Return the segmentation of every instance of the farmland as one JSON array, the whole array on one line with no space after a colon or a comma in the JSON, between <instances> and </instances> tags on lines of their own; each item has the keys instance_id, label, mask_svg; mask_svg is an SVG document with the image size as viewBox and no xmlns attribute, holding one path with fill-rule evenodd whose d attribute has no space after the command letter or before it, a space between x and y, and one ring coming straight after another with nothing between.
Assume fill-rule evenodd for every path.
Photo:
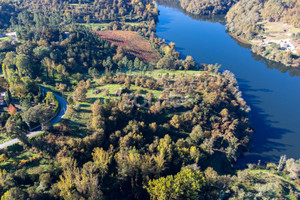
<instances>
[{"instance_id":1,"label":"farmland","mask_svg":"<svg viewBox=\"0 0 300 200\"><path fill-rule=\"evenodd\" d=\"M95 31L95 33L105 40L110 42L118 46L120 46L124 48L127 53L128 54L138 58L143 61L147 63L151 62L152 61L158 61L160 58L159 54L152 48L150 42L138 34L134 32L130 31Z\"/></svg>"}]
</instances>

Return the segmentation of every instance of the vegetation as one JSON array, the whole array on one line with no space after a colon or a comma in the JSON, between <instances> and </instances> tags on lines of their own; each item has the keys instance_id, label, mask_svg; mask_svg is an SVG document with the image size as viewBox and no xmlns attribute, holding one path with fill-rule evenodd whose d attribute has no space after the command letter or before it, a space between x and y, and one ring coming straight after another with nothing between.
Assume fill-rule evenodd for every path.
<instances>
[{"instance_id":1,"label":"vegetation","mask_svg":"<svg viewBox=\"0 0 300 200\"><path fill-rule=\"evenodd\" d=\"M179 0L181 7L188 12L197 15L213 15L226 14L231 7L231 6L235 4L238 0Z\"/></svg>"},{"instance_id":2,"label":"vegetation","mask_svg":"<svg viewBox=\"0 0 300 200\"><path fill-rule=\"evenodd\" d=\"M299 18L300 2L296 0L288 1L279 1L275 0L261 1L253 0L249 1L245 0L241 0L234 6L230 10L227 14L227 30L234 35L252 41L253 45L252 51L274 61L280 62L288 66L295 67L299 67L300 65L299 51L300 47L297 45L298 41L297 37L291 37L300 31L300 20ZM293 45L296 50L287 50L288 47L281 47L282 40L287 40L291 42L289 46ZM279 24L281 30L278 35L282 37L277 38L272 29L276 23ZM287 28L287 23L292 28ZM254 41L258 39L258 42Z\"/></svg>"},{"instance_id":3,"label":"vegetation","mask_svg":"<svg viewBox=\"0 0 300 200\"><path fill-rule=\"evenodd\" d=\"M4 29L16 30L17 37L1 42L0 57L3 75L0 79L1 87L8 91L5 100L23 112L3 112L0 116L0 128L8 136L18 138L22 142L0 150L0 199L180 199L266 199L299 198L299 161L282 157L278 165L272 164L264 166L250 164L248 169L240 171L234 168L236 160L249 149L252 130L249 124L248 113L250 109L242 97L233 74L227 71L219 73L220 65L198 65L190 55L183 59L175 49L175 43L167 43L156 37L155 32L158 12L154 2L145 0L75 1L17 1L8 2L18 10L7 7L12 17L10 21L4 20ZM62 94L69 103L66 117L57 126L51 127L45 121L60 108L52 92L45 93L42 87L49 88ZM44 133L31 139L26 137L28 130L39 124L43 125ZM207 8L207 13L217 13L225 8L216 3L217 7Z\"/></svg>"}]
</instances>

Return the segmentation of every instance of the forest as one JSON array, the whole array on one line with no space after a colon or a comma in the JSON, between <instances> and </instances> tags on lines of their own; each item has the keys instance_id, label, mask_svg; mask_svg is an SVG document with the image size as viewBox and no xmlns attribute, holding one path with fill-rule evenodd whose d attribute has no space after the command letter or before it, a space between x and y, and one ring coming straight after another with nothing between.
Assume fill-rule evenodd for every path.
<instances>
[{"instance_id":1,"label":"forest","mask_svg":"<svg viewBox=\"0 0 300 200\"><path fill-rule=\"evenodd\" d=\"M231 6L235 4L238 0L179 0L181 7L188 12L197 15L215 15L226 14L231 7Z\"/></svg>"},{"instance_id":2,"label":"forest","mask_svg":"<svg viewBox=\"0 0 300 200\"><path fill-rule=\"evenodd\" d=\"M0 105L0 144L15 137L21 142L0 150L0 192L1 200L18 199L61 199L69 200L78 199L151 199L155 200L206 199L296 199L300 197L300 161L283 157L277 163L260 163L250 164L244 169L237 169L235 161L251 148L251 138L254 131L249 121L250 108L243 98L234 74L228 71L219 72L220 64L197 64L191 56L182 58L174 43L167 43L156 35L156 26L159 12L155 3L147 0L109 0L33 1L24 0L10 1L0 0L0 9L7 13L5 20L0 20L2 33L15 32L17 36L0 40L0 59L1 67L0 88L7 93L4 99L5 106ZM68 103L67 113L60 122L52 126L48 120L56 114L60 107L54 93L63 97ZM37 125L41 125L42 133L29 139L25 134ZM201 12L209 14L222 12L227 6L216 3L215 7Z\"/></svg>"}]
</instances>

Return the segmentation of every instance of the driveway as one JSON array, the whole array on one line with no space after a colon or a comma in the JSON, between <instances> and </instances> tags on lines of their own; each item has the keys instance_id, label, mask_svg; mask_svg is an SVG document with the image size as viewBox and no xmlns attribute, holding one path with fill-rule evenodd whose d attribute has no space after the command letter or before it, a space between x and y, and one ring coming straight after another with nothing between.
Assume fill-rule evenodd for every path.
<instances>
[{"instance_id":1,"label":"driveway","mask_svg":"<svg viewBox=\"0 0 300 200\"><path fill-rule=\"evenodd\" d=\"M57 99L60 105L60 110L58 114L51 122L52 126L53 125L57 123L63 118L66 113L67 109L67 103L62 97L57 94L53 92L54 95ZM11 145L18 143L20 141L17 139L13 139L4 143L0 144L0 149L2 149ZM29 132L27 135L27 137L32 137L41 133L42 132L41 128L39 128L35 131ZM49 90L42 88L45 92L48 92Z\"/></svg>"}]
</instances>

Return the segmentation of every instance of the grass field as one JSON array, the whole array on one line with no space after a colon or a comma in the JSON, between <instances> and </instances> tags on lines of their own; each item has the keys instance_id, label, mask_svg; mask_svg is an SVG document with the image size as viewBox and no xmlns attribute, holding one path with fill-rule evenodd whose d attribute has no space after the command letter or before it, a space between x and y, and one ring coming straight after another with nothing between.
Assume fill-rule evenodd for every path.
<instances>
[{"instance_id":1,"label":"grass field","mask_svg":"<svg viewBox=\"0 0 300 200\"><path fill-rule=\"evenodd\" d=\"M124 47L124 48L127 52L127 53L139 58L141 60L147 63L151 62L152 61L157 61L161 58L160 57L157 52L153 50L149 41L148 41L144 38L136 33L137 32L127 31L95 31L95 33L104 39L118 46Z\"/></svg>"}]
</instances>

